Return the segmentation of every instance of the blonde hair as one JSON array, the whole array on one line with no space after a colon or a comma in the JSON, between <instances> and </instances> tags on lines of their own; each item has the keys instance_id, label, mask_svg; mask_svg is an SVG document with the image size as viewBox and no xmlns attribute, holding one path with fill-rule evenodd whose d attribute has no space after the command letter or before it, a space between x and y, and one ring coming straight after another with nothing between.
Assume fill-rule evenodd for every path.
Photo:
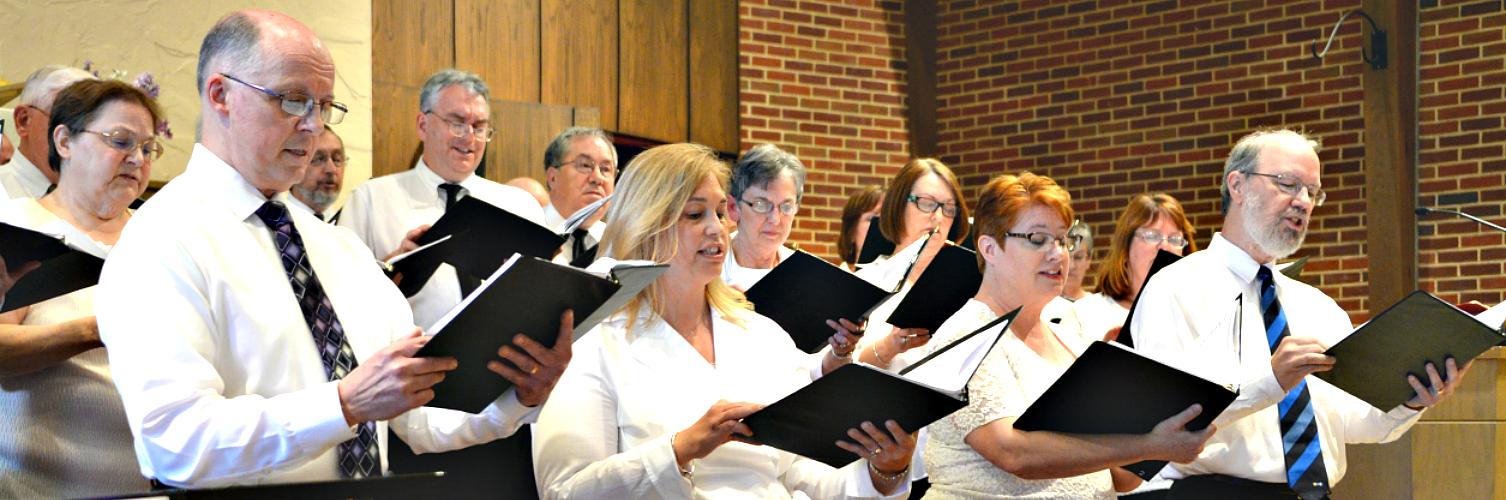
<instances>
[{"instance_id":1,"label":"blonde hair","mask_svg":"<svg viewBox=\"0 0 1506 500\"><path fill-rule=\"evenodd\" d=\"M677 227L681 211L708 176L713 176L725 191L729 181L730 170L727 164L718 158L714 150L698 144L683 143L658 146L645 151L630 161L617 185L605 219L612 221L602 236L603 256L619 260L647 260L662 264L671 262L679 247ZM706 288L707 302L723 317L741 326L752 307L742 294L724 283L718 276ZM643 307L647 306L655 315L662 315L667 305L663 283L656 281L622 307L628 317L627 332L631 332Z\"/></svg>"}]
</instances>

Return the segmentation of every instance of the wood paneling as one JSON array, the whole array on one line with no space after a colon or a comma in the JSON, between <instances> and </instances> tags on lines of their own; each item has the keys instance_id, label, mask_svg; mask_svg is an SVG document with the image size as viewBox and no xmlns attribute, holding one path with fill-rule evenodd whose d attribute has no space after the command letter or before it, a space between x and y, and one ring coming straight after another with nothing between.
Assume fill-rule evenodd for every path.
<instances>
[{"instance_id":1,"label":"wood paneling","mask_svg":"<svg viewBox=\"0 0 1506 500\"><path fill-rule=\"evenodd\" d=\"M738 80L738 25L736 0L697 0L690 3L688 30L689 46L689 102L688 107L689 139L735 155L740 152L738 132L739 117Z\"/></svg>"},{"instance_id":2,"label":"wood paneling","mask_svg":"<svg viewBox=\"0 0 1506 500\"><path fill-rule=\"evenodd\" d=\"M1362 77L1364 92L1364 165L1367 200L1366 209L1366 232L1369 278L1368 308L1373 316L1416 289L1417 228L1415 215L1418 154L1418 119L1417 98L1418 76L1418 3L1389 0L1363 0L1363 10L1371 15L1379 28L1387 31L1390 56L1388 68L1375 70L1365 64ZM1370 29L1362 29L1363 44L1368 47ZM1351 52L1329 57L1357 57Z\"/></svg>"},{"instance_id":3,"label":"wood paneling","mask_svg":"<svg viewBox=\"0 0 1506 500\"><path fill-rule=\"evenodd\" d=\"M540 90L539 0L455 0L455 67L478 74L489 84L492 99L507 101L539 102Z\"/></svg>"},{"instance_id":4,"label":"wood paneling","mask_svg":"<svg viewBox=\"0 0 1506 500\"><path fill-rule=\"evenodd\" d=\"M600 126L609 130L617 130L618 70L618 0L542 0L541 41L542 103L559 105L592 107L600 110Z\"/></svg>"},{"instance_id":5,"label":"wood paneling","mask_svg":"<svg viewBox=\"0 0 1506 500\"><path fill-rule=\"evenodd\" d=\"M620 0L620 53L618 130L624 133L667 142L680 142L688 139L687 122L687 0Z\"/></svg>"},{"instance_id":6,"label":"wood paneling","mask_svg":"<svg viewBox=\"0 0 1506 500\"><path fill-rule=\"evenodd\" d=\"M515 177L526 176L543 180L543 153L549 142L561 131L575 124L575 108L565 106L491 100L491 122L499 127L498 134L488 145L486 178L499 182L504 182Z\"/></svg>"},{"instance_id":7,"label":"wood paneling","mask_svg":"<svg viewBox=\"0 0 1506 500\"><path fill-rule=\"evenodd\" d=\"M1498 422L1475 422L1471 423L1419 423L1410 431L1413 444L1412 492L1407 498L1420 499L1506 499L1506 466L1499 451L1506 442L1506 424Z\"/></svg>"},{"instance_id":8,"label":"wood paneling","mask_svg":"<svg viewBox=\"0 0 1506 500\"><path fill-rule=\"evenodd\" d=\"M405 170L412 165L408 162L419 142L415 121L418 110L417 90L432 72L454 65L453 0L372 0L373 56L373 158L372 177Z\"/></svg>"}]
</instances>

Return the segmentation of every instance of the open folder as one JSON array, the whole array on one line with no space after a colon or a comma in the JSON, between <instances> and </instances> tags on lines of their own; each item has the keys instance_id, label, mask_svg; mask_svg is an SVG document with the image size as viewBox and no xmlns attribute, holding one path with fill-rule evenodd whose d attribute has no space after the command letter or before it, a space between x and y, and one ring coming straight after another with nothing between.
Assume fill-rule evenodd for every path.
<instances>
[{"instance_id":1,"label":"open folder","mask_svg":"<svg viewBox=\"0 0 1506 500\"><path fill-rule=\"evenodd\" d=\"M104 261L104 252L90 241L79 241L6 224L0 222L0 256L5 260L7 271L14 271L30 262L41 262L40 266L17 280L6 294L0 312L5 312L71 293L97 284Z\"/></svg>"},{"instance_id":2,"label":"open folder","mask_svg":"<svg viewBox=\"0 0 1506 500\"><path fill-rule=\"evenodd\" d=\"M1026 431L1045 431L1081 434L1147 434L1158 424L1196 404L1202 405L1202 412L1185 426L1194 431L1205 429L1239 394L1235 390L1143 356L1118 343L1095 341L1014 423L1014 428ZM1125 467L1144 479L1150 479L1167 464L1163 461L1144 461Z\"/></svg>"},{"instance_id":3,"label":"open folder","mask_svg":"<svg viewBox=\"0 0 1506 500\"><path fill-rule=\"evenodd\" d=\"M1147 275L1143 283L1148 284L1152 278L1162 269L1180 260L1182 256L1160 248L1147 272ZM1115 341L1127 347L1135 347L1132 335L1131 324L1134 318L1134 311L1138 308L1139 294L1133 301L1119 333ZM1089 332L1095 335L1099 335L1105 332ZM1144 285L1140 288L1144 290Z\"/></svg>"},{"instance_id":4,"label":"open folder","mask_svg":"<svg viewBox=\"0 0 1506 500\"><path fill-rule=\"evenodd\" d=\"M789 333L798 348L809 353L820 352L834 332L825 322L829 320L846 319L857 324L866 318L871 310L892 294L813 255L797 250L746 291L745 296L755 307L756 312L773 320Z\"/></svg>"},{"instance_id":5,"label":"open folder","mask_svg":"<svg viewBox=\"0 0 1506 500\"><path fill-rule=\"evenodd\" d=\"M393 270L404 275L399 287L405 296L411 297L423 288L441 264L447 263L455 267L456 271L480 278L491 275L514 253L550 260L567 240L550 229L469 195L460 200L415 241L422 246L450 236L454 242L414 253L401 261L393 263Z\"/></svg>"},{"instance_id":6,"label":"open folder","mask_svg":"<svg viewBox=\"0 0 1506 500\"><path fill-rule=\"evenodd\" d=\"M1503 340L1502 324L1506 319L1506 304L1496 306L1476 317L1424 291L1415 291L1358 328L1345 338L1328 349L1327 354L1336 358L1334 368L1314 375L1383 411L1393 409L1417 394L1405 377L1413 373L1426 387L1429 378L1425 370L1426 363L1433 363L1441 376L1446 377L1445 360L1453 357L1460 368Z\"/></svg>"},{"instance_id":7,"label":"open folder","mask_svg":"<svg viewBox=\"0 0 1506 500\"><path fill-rule=\"evenodd\" d=\"M797 391L743 419L753 433L747 440L794 453L840 468L860 457L834 445L837 440L852 441L846 432L868 421L882 429L885 421L894 420L907 432L914 432L966 406L968 402L966 387L989 352L999 340L1018 313L1017 309L940 348L898 374L863 364L846 364Z\"/></svg>"},{"instance_id":8,"label":"open folder","mask_svg":"<svg viewBox=\"0 0 1506 500\"><path fill-rule=\"evenodd\" d=\"M558 338L561 313L573 309L575 321L573 341L607 318L661 275L669 266L645 262L620 262L605 276L531 257L514 254L474 291L438 321L432 329L433 338L416 353L416 357L454 357L459 365L433 388L436 397L427 405L479 414L513 384L487 368L488 361L499 360L511 367L517 367L497 355L500 348L510 345L521 352L511 341L515 335L522 334L551 349Z\"/></svg>"},{"instance_id":9,"label":"open folder","mask_svg":"<svg viewBox=\"0 0 1506 500\"><path fill-rule=\"evenodd\" d=\"M948 244L941 249L887 319L887 323L899 328L924 328L933 332L977 294L982 282L982 275L978 265L976 253L963 247Z\"/></svg>"}]
</instances>

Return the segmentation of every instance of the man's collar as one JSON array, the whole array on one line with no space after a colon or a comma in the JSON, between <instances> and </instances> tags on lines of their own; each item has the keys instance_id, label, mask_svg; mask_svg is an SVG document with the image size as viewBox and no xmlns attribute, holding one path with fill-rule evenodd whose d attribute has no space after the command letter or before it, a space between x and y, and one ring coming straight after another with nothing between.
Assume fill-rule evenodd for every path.
<instances>
[{"instance_id":1,"label":"man's collar","mask_svg":"<svg viewBox=\"0 0 1506 500\"><path fill-rule=\"evenodd\" d=\"M546 226L556 230L561 229L562 224L565 222L565 217L557 210L552 202L543 207L543 220Z\"/></svg>"},{"instance_id":2,"label":"man's collar","mask_svg":"<svg viewBox=\"0 0 1506 500\"><path fill-rule=\"evenodd\" d=\"M201 144L196 143L184 173L191 172L202 177L202 192L221 199L237 218L243 220L250 218L268 199L237 170ZM280 201L287 205L289 195L284 191L274 194L270 199Z\"/></svg>"},{"instance_id":3,"label":"man's collar","mask_svg":"<svg viewBox=\"0 0 1506 500\"><path fill-rule=\"evenodd\" d=\"M36 189L40 192L44 193L53 183L48 179L39 164L35 163L21 151L18 149L11 159L11 163L16 163L14 169L28 187L28 189ZM41 198L39 194L36 198Z\"/></svg>"},{"instance_id":4,"label":"man's collar","mask_svg":"<svg viewBox=\"0 0 1506 500\"><path fill-rule=\"evenodd\" d=\"M1244 282L1253 282L1260 267L1264 264L1270 264L1256 262L1249 253L1222 236L1222 233L1215 233L1206 251L1210 251L1223 256L1228 268L1232 271Z\"/></svg>"},{"instance_id":5,"label":"man's collar","mask_svg":"<svg viewBox=\"0 0 1506 500\"><path fill-rule=\"evenodd\" d=\"M421 156L415 168L418 172L420 178L426 186L433 188L437 190L438 185L450 183L438 174L426 163L425 159ZM469 187L467 184L477 177L473 174L458 183L464 187Z\"/></svg>"}]
</instances>

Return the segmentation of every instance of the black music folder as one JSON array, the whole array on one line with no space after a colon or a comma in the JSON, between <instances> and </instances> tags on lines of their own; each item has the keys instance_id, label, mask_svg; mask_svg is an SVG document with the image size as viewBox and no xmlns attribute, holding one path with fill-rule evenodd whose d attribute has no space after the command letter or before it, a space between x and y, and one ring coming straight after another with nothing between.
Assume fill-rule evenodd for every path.
<instances>
[{"instance_id":1,"label":"black music folder","mask_svg":"<svg viewBox=\"0 0 1506 500\"><path fill-rule=\"evenodd\" d=\"M1014 423L1014 428L1026 431L1045 431L1082 434L1147 434L1158 424L1196 404L1202 405L1202 412L1185 426L1195 432L1205 428L1232 403L1239 393L1232 389L1143 356L1126 347L1109 342L1095 341ZM1144 479L1153 478L1167 463L1163 461L1144 461L1124 467Z\"/></svg>"},{"instance_id":2,"label":"black music folder","mask_svg":"<svg viewBox=\"0 0 1506 500\"><path fill-rule=\"evenodd\" d=\"M976 253L959 246L948 244L941 249L888 318L887 323L900 328L925 328L933 332L973 297L977 294L982 282L982 275L978 265Z\"/></svg>"},{"instance_id":3,"label":"black music folder","mask_svg":"<svg viewBox=\"0 0 1506 500\"><path fill-rule=\"evenodd\" d=\"M864 243L860 249L856 264L866 264L874 262L879 256L892 255L897 249L895 243L884 236L880 228L879 218L875 217L870 222L865 236Z\"/></svg>"},{"instance_id":4,"label":"black music folder","mask_svg":"<svg viewBox=\"0 0 1506 500\"><path fill-rule=\"evenodd\" d=\"M855 323L861 323L871 310L892 294L852 274L806 252L797 250L746 291L746 298L754 304L756 312L773 320L789 333L798 348L809 353L820 352L835 331L824 322L828 320L847 319Z\"/></svg>"},{"instance_id":5,"label":"black music folder","mask_svg":"<svg viewBox=\"0 0 1506 500\"><path fill-rule=\"evenodd\" d=\"M887 420L894 420L907 432L914 432L968 405L967 384L992 348L1002 336L1018 313L1016 309L928 355L898 374L864 364L846 364L797 391L743 419L753 433L744 439L807 457L840 468L860 458L834 444L838 440L853 441L847 434L848 429L857 429L864 422L872 422L882 430Z\"/></svg>"},{"instance_id":6,"label":"black music folder","mask_svg":"<svg viewBox=\"0 0 1506 500\"><path fill-rule=\"evenodd\" d=\"M15 282L5 296L0 312L5 312L71 293L97 284L105 258L88 250L71 245L66 239L40 232L0 223L0 256L5 260L7 271L12 272L31 262L41 262L40 267L34 269ZM95 248L91 243L87 248Z\"/></svg>"},{"instance_id":7,"label":"black music folder","mask_svg":"<svg viewBox=\"0 0 1506 500\"><path fill-rule=\"evenodd\" d=\"M1304 256L1296 260L1281 264L1275 266L1275 270L1294 280L1299 279L1305 267L1309 260L1309 256Z\"/></svg>"},{"instance_id":8,"label":"black music folder","mask_svg":"<svg viewBox=\"0 0 1506 500\"><path fill-rule=\"evenodd\" d=\"M551 349L557 341L560 315L567 309L575 311L575 340L607 318L665 271L669 266L630 262L620 263L605 277L582 270L519 254L513 255L469 296L438 321L432 331L434 337L415 354L419 357L454 357L459 365L434 387L435 397L428 405L479 414L513 384L487 368L488 361L497 360L516 368L497 354L502 346L513 345L512 337L522 333Z\"/></svg>"},{"instance_id":9,"label":"black music folder","mask_svg":"<svg viewBox=\"0 0 1506 500\"><path fill-rule=\"evenodd\" d=\"M1181 259L1181 256L1163 249L1160 249L1147 272L1147 276L1141 287L1142 292L1154 275L1162 269ZM1134 317L1134 312L1138 306L1139 296L1137 295L1133 301L1124 323L1115 341L1127 347L1133 348L1134 344L1131 332L1131 324ZM1101 338L1104 332L1089 332Z\"/></svg>"},{"instance_id":10,"label":"black music folder","mask_svg":"<svg viewBox=\"0 0 1506 500\"><path fill-rule=\"evenodd\" d=\"M567 240L550 229L469 195L457 202L415 242L422 246L451 235L452 242L411 256L393 265L393 271L404 274L399 289L409 298L424 287L442 262L456 267L457 272L480 278L489 276L515 253L550 260Z\"/></svg>"},{"instance_id":11,"label":"black music folder","mask_svg":"<svg viewBox=\"0 0 1506 500\"><path fill-rule=\"evenodd\" d=\"M1416 375L1426 388L1429 384L1424 365L1432 361L1441 377L1447 377L1445 359L1453 357L1460 368L1503 340L1501 313L1506 311L1501 305L1475 317L1420 289L1414 292L1362 325L1345 338L1329 348L1325 353L1338 359L1332 370L1313 374L1383 411L1393 409L1415 396L1416 392L1406 380L1408 374Z\"/></svg>"}]
</instances>

